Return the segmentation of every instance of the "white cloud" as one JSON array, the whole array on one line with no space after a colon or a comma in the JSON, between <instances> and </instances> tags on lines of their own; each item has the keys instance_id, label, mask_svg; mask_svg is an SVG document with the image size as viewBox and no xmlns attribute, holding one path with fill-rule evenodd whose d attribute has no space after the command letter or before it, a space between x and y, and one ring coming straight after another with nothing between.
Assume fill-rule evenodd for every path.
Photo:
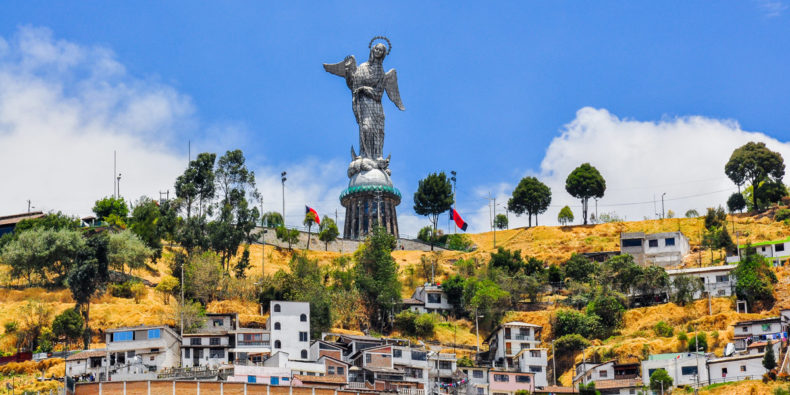
<instances>
[{"instance_id":1,"label":"white cloud","mask_svg":"<svg viewBox=\"0 0 790 395\"><path fill-rule=\"evenodd\" d=\"M589 162L601 172L607 183L606 195L598 203L598 213L614 212L628 220L640 220L646 217L654 218L661 210L661 194L665 192L665 210L673 210L679 217L692 207L702 213L706 207L726 204L726 198L737 189L724 173L724 166L734 149L750 141L764 141L769 148L790 159L790 144L781 142L762 133L744 131L736 121L714 119L698 116L672 118L654 122L618 118L606 110L586 107L578 111L574 120L564 126L559 136L550 143L537 174L530 173L525 175L535 175L552 188L553 195L551 207L540 219L540 224L555 224L558 211L565 205L570 205L579 222L581 215L580 202L569 195L564 188L565 177L581 163ZM488 223L488 210L482 205L475 215L476 231L484 230ZM505 187L498 186L497 203L506 202L516 182ZM527 222L526 217L517 218L511 214L511 226L524 226ZM497 210L504 213L504 205ZM654 195L656 199L655 210L653 202ZM595 205L591 202L591 212Z\"/></svg>"},{"instance_id":2,"label":"white cloud","mask_svg":"<svg viewBox=\"0 0 790 395\"><path fill-rule=\"evenodd\" d=\"M787 9L789 7L781 1L775 0L758 0L757 2L759 9L763 12L765 16L769 18L781 16Z\"/></svg>"}]
</instances>

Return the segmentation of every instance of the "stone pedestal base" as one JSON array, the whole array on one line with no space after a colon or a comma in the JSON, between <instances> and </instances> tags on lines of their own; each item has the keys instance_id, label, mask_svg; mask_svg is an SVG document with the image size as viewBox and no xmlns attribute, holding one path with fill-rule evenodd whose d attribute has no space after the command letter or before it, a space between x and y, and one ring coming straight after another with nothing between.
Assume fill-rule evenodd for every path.
<instances>
[{"instance_id":1,"label":"stone pedestal base","mask_svg":"<svg viewBox=\"0 0 790 395\"><path fill-rule=\"evenodd\" d=\"M357 240L365 238L372 231L375 226L382 226L389 233L398 238L398 228L396 206L401 202L401 196L398 190L390 186L370 185L364 185L349 188L341 194L341 204L346 210L343 237L347 239L353 239Z\"/></svg>"}]
</instances>

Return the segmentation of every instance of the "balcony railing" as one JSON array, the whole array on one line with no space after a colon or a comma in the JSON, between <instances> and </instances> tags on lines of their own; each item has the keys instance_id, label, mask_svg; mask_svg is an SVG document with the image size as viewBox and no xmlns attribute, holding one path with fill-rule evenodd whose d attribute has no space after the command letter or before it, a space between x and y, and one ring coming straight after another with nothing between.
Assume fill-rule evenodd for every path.
<instances>
[{"instance_id":1,"label":"balcony railing","mask_svg":"<svg viewBox=\"0 0 790 395\"><path fill-rule=\"evenodd\" d=\"M238 341L237 344L238 347L251 347L255 346L264 347L270 347L270 342L268 341Z\"/></svg>"},{"instance_id":2,"label":"balcony railing","mask_svg":"<svg viewBox=\"0 0 790 395\"><path fill-rule=\"evenodd\" d=\"M512 335L513 340L520 340L525 341L523 340L530 341L536 341L536 340L533 336L529 335L515 334L517 335Z\"/></svg>"}]
</instances>

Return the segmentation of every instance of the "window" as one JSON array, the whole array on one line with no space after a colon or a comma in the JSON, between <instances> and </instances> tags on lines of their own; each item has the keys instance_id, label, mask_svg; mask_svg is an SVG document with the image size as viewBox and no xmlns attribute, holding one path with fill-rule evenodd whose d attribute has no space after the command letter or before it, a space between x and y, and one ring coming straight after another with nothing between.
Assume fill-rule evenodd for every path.
<instances>
[{"instance_id":1,"label":"window","mask_svg":"<svg viewBox=\"0 0 790 395\"><path fill-rule=\"evenodd\" d=\"M675 238L666 238L665 241L665 246L674 246L675 244Z\"/></svg>"},{"instance_id":2,"label":"window","mask_svg":"<svg viewBox=\"0 0 790 395\"><path fill-rule=\"evenodd\" d=\"M155 359L155 356L151 355L153 356L150 356L149 360L152 361L156 360Z\"/></svg>"},{"instance_id":3,"label":"window","mask_svg":"<svg viewBox=\"0 0 790 395\"><path fill-rule=\"evenodd\" d=\"M134 337L132 331L125 331L123 332L116 332L112 334L112 340L113 342L124 341L132 341Z\"/></svg>"},{"instance_id":4,"label":"window","mask_svg":"<svg viewBox=\"0 0 790 395\"><path fill-rule=\"evenodd\" d=\"M717 296L725 296L726 293L725 290L718 290L717 292Z\"/></svg>"},{"instance_id":5,"label":"window","mask_svg":"<svg viewBox=\"0 0 790 395\"><path fill-rule=\"evenodd\" d=\"M137 353L133 350L129 351L127 351L127 358L134 358L136 354Z\"/></svg>"},{"instance_id":6,"label":"window","mask_svg":"<svg viewBox=\"0 0 790 395\"><path fill-rule=\"evenodd\" d=\"M275 322L274 325L274 329L276 330L280 330L281 328L281 324L279 322Z\"/></svg>"},{"instance_id":7,"label":"window","mask_svg":"<svg viewBox=\"0 0 790 395\"><path fill-rule=\"evenodd\" d=\"M212 337L214 338L210 338L210 345L215 346L220 345L220 338Z\"/></svg>"},{"instance_id":8,"label":"window","mask_svg":"<svg viewBox=\"0 0 790 395\"><path fill-rule=\"evenodd\" d=\"M279 349L281 348L281 344L280 340L276 340L274 343L274 347L275 349Z\"/></svg>"},{"instance_id":9,"label":"window","mask_svg":"<svg viewBox=\"0 0 790 395\"><path fill-rule=\"evenodd\" d=\"M307 318L306 314L301 314L300 317L300 321L303 322L307 322Z\"/></svg>"},{"instance_id":10,"label":"window","mask_svg":"<svg viewBox=\"0 0 790 395\"><path fill-rule=\"evenodd\" d=\"M184 351L184 357L186 358L190 358L190 353L191 349L189 348L185 348Z\"/></svg>"},{"instance_id":11,"label":"window","mask_svg":"<svg viewBox=\"0 0 790 395\"><path fill-rule=\"evenodd\" d=\"M148 331L148 339L157 339L161 338L161 334L160 329L151 329L149 330Z\"/></svg>"},{"instance_id":12,"label":"window","mask_svg":"<svg viewBox=\"0 0 790 395\"><path fill-rule=\"evenodd\" d=\"M784 246L785 248L784 244L776 244L775 247L775 251L783 251L785 250Z\"/></svg>"},{"instance_id":13,"label":"window","mask_svg":"<svg viewBox=\"0 0 790 395\"><path fill-rule=\"evenodd\" d=\"M441 294L437 293L428 293L427 295L428 303L438 304L441 303Z\"/></svg>"},{"instance_id":14,"label":"window","mask_svg":"<svg viewBox=\"0 0 790 395\"><path fill-rule=\"evenodd\" d=\"M273 385L279 385L279 377L270 377L270 384Z\"/></svg>"},{"instance_id":15,"label":"window","mask_svg":"<svg viewBox=\"0 0 790 395\"><path fill-rule=\"evenodd\" d=\"M159 348L152 348L150 351L150 353L157 353L159 352Z\"/></svg>"},{"instance_id":16,"label":"window","mask_svg":"<svg viewBox=\"0 0 790 395\"><path fill-rule=\"evenodd\" d=\"M652 376L653 372L654 372L658 369L649 369L648 372L648 377Z\"/></svg>"},{"instance_id":17,"label":"window","mask_svg":"<svg viewBox=\"0 0 790 395\"><path fill-rule=\"evenodd\" d=\"M336 371L338 375L344 375L345 373L344 367L337 367Z\"/></svg>"},{"instance_id":18,"label":"window","mask_svg":"<svg viewBox=\"0 0 790 395\"><path fill-rule=\"evenodd\" d=\"M749 330L750 329L746 326L745 326L743 327L742 328L742 332L748 332Z\"/></svg>"},{"instance_id":19,"label":"window","mask_svg":"<svg viewBox=\"0 0 790 395\"><path fill-rule=\"evenodd\" d=\"M729 275L717 275L716 278L716 282L729 282Z\"/></svg>"},{"instance_id":20,"label":"window","mask_svg":"<svg viewBox=\"0 0 790 395\"><path fill-rule=\"evenodd\" d=\"M306 359L308 358L308 354L307 350L303 350L305 349L301 350L301 359Z\"/></svg>"},{"instance_id":21,"label":"window","mask_svg":"<svg viewBox=\"0 0 790 395\"><path fill-rule=\"evenodd\" d=\"M221 319L214 319L213 322L213 326L215 327L219 327L223 326L223 320Z\"/></svg>"},{"instance_id":22,"label":"window","mask_svg":"<svg viewBox=\"0 0 790 395\"><path fill-rule=\"evenodd\" d=\"M740 371L742 372L746 372L746 365L741 365L740 367Z\"/></svg>"},{"instance_id":23,"label":"window","mask_svg":"<svg viewBox=\"0 0 790 395\"><path fill-rule=\"evenodd\" d=\"M309 340L308 333L306 332L299 332L299 341L304 342L308 341Z\"/></svg>"},{"instance_id":24,"label":"window","mask_svg":"<svg viewBox=\"0 0 790 395\"><path fill-rule=\"evenodd\" d=\"M439 369L446 370L452 369L452 365L450 361L439 361Z\"/></svg>"},{"instance_id":25,"label":"window","mask_svg":"<svg viewBox=\"0 0 790 395\"><path fill-rule=\"evenodd\" d=\"M599 377L604 378L606 378L608 374L608 372L604 370L599 372Z\"/></svg>"},{"instance_id":26,"label":"window","mask_svg":"<svg viewBox=\"0 0 790 395\"><path fill-rule=\"evenodd\" d=\"M396 358L402 358L402 350L398 349L393 349L393 357Z\"/></svg>"},{"instance_id":27,"label":"window","mask_svg":"<svg viewBox=\"0 0 790 395\"><path fill-rule=\"evenodd\" d=\"M485 393L485 389L482 387L478 387L477 390L477 394L480 395L484 395Z\"/></svg>"},{"instance_id":28,"label":"window","mask_svg":"<svg viewBox=\"0 0 790 395\"><path fill-rule=\"evenodd\" d=\"M250 383L257 383L257 379L256 376L252 375L248 375L247 378L247 382Z\"/></svg>"},{"instance_id":29,"label":"window","mask_svg":"<svg viewBox=\"0 0 790 395\"><path fill-rule=\"evenodd\" d=\"M770 331L771 329L771 324L762 324L762 331Z\"/></svg>"},{"instance_id":30,"label":"window","mask_svg":"<svg viewBox=\"0 0 790 395\"><path fill-rule=\"evenodd\" d=\"M698 370L697 366L683 366L682 368L681 366L681 371L682 375L696 375L698 371Z\"/></svg>"},{"instance_id":31,"label":"window","mask_svg":"<svg viewBox=\"0 0 790 395\"><path fill-rule=\"evenodd\" d=\"M530 357L536 358L541 356L541 352L538 350L533 350L531 351L530 352Z\"/></svg>"},{"instance_id":32,"label":"window","mask_svg":"<svg viewBox=\"0 0 790 395\"><path fill-rule=\"evenodd\" d=\"M209 357L212 358L224 358L225 356L225 350L221 348L214 348L210 349Z\"/></svg>"},{"instance_id":33,"label":"window","mask_svg":"<svg viewBox=\"0 0 790 395\"><path fill-rule=\"evenodd\" d=\"M326 372L330 375L334 375L335 373L335 367L333 366L328 366L328 372Z\"/></svg>"},{"instance_id":34,"label":"window","mask_svg":"<svg viewBox=\"0 0 790 395\"><path fill-rule=\"evenodd\" d=\"M494 381L499 382L509 382L509 377L508 375L500 374L494 374Z\"/></svg>"},{"instance_id":35,"label":"window","mask_svg":"<svg viewBox=\"0 0 790 395\"><path fill-rule=\"evenodd\" d=\"M656 239L652 240L648 240L648 246L651 248L658 247L658 240Z\"/></svg>"},{"instance_id":36,"label":"window","mask_svg":"<svg viewBox=\"0 0 790 395\"><path fill-rule=\"evenodd\" d=\"M529 366L530 372L537 373L542 372L542 368L541 366L531 365ZM600 376L603 377L605 377L605 375ZM603 373L605 373L604 371Z\"/></svg>"},{"instance_id":37,"label":"window","mask_svg":"<svg viewBox=\"0 0 790 395\"><path fill-rule=\"evenodd\" d=\"M531 381L531 380L530 376L520 375L519 375L514 378L516 378L516 382L521 383L530 383Z\"/></svg>"},{"instance_id":38,"label":"window","mask_svg":"<svg viewBox=\"0 0 790 395\"><path fill-rule=\"evenodd\" d=\"M371 363L372 361L372 355L368 353L366 353L365 356L365 363Z\"/></svg>"},{"instance_id":39,"label":"window","mask_svg":"<svg viewBox=\"0 0 790 395\"><path fill-rule=\"evenodd\" d=\"M629 394L636 394L636 390L634 389L630 389L629 392Z\"/></svg>"},{"instance_id":40,"label":"window","mask_svg":"<svg viewBox=\"0 0 790 395\"><path fill-rule=\"evenodd\" d=\"M190 338L190 345L201 345L201 338Z\"/></svg>"},{"instance_id":41,"label":"window","mask_svg":"<svg viewBox=\"0 0 790 395\"><path fill-rule=\"evenodd\" d=\"M279 304L275 304L274 307L274 312L278 313L281 312L281 308Z\"/></svg>"},{"instance_id":42,"label":"window","mask_svg":"<svg viewBox=\"0 0 790 395\"><path fill-rule=\"evenodd\" d=\"M427 358L427 354L426 352L416 351L411 351L411 359L414 360L425 361Z\"/></svg>"},{"instance_id":43,"label":"window","mask_svg":"<svg viewBox=\"0 0 790 395\"><path fill-rule=\"evenodd\" d=\"M483 371L479 370L476 370L472 372L473 379L474 378L482 379L483 377Z\"/></svg>"},{"instance_id":44,"label":"window","mask_svg":"<svg viewBox=\"0 0 790 395\"><path fill-rule=\"evenodd\" d=\"M722 375L722 377L726 377L727 373L728 373L728 369L727 368L723 368L721 369Z\"/></svg>"},{"instance_id":45,"label":"window","mask_svg":"<svg viewBox=\"0 0 790 395\"><path fill-rule=\"evenodd\" d=\"M623 240L622 241L622 247L641 247L642 245L642 240L640 239L625 239Z\"/></svg>"}]
</instances>

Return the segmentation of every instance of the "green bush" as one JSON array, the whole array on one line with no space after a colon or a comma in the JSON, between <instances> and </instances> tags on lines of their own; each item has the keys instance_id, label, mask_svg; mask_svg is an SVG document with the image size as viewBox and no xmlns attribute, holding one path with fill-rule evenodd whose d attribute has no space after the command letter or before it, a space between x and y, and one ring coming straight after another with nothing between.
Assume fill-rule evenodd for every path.
<instances>
[{"instance_id":1,"label":"green bush","mask_svg":"<svg viewBox=\"0 0 790 395\"><path fill-rule=\"evenodd\" d=\"M436 318L431 314L418 314L409 310L405 310L395 316L394 327L399 330L403 335L428 338L433 337L436 324Z\"/></svg>"},{"instance_id":2,"label":"green bush","mask_svg":"<svg viewBox=\"0 0 790 395\"><path fill-rule=\"evenodd\" d=\"M472 245L472 241L467 234L463 234L457 233L455 234L451 234L447 236L446 247L451 250L464 251L469 251Z\"/></svg>"},{"instance_id":3,"label":"green bush","mask_svg":"<svg viewBox=\"0 0 790 395\"><path fill-rule=\"evenodd\" d=\"M434 334L435 324L436 326L436 321L435 317L431 314L422 314L417 316L414 322L415 329L415 333L416 337L425 338L432 338Z\"/></svg>"},{"instance_id":4,"label":"green bush","mask_svg":"<svg viewBox=\"0 0 790 395\"><path fill-rule=\"evenodd\" d=\"M586 315L580 312L573 310L563 309L556 312L552 321L552 329L555 337L561 337L566 335L575 334L581 335L582 337L589 338L597 337L602 331L602 327L599 317L594 315Z\"/></svg>"},{"instance_id":5,"label":"green bush","mask_svg":"<svg viewBox=\"0 0 790 395\"><path fill-rule=\"evenodd\" d=\"M775 212L774 216L774 220L777 221L783 221L787 219L790 219L790 209L780 209Z\"/></svg>"},{"instance_id":6,"label":"green bush","mask_svg":"<svg viewBox=\"0 0 790 395\"><path fill-rule=\"evenodd\" d=\"M111 284L107 287L111 296L130 299L134 296L132 291L132 287L133 283L129 281L123 283Z\"/></svg>"},{"instance_id":7,"label":"green bush","mask_svg":"<svg viewBox=\"0 0 790 395\"><path fill-rule=\"evenodd\" d=\"M708 346L707 341L707 335L703 332L697 334L690 339L688 343L688 352L696 352L698 347L700 351L707 351ZM699 343L699 346L696 344Z\"/></svg>"},{"instance_id":8,"label":"green bush","mask_svg":"<svg viewBox=\"0 0 790 395\"><path fill-rule=\"evenodd\" d=\"M670 325L663 321L659 321L654 327L653 330L656 335L662 337L672 337L674 334L674 329Z\"/></svg>"},{"instance_id":9,"label":"green bush","mask_svg":"<svg viewBox=\"0 0 790 395\"><path fill-rule=\"evenodd\" d=\"M580 335L576 334L568 334L570 335L565 335L554 341L554 352L557 356L564 355L570 355L585 348L590 346L590 342Z\"/></svg>"}]
</instances>

